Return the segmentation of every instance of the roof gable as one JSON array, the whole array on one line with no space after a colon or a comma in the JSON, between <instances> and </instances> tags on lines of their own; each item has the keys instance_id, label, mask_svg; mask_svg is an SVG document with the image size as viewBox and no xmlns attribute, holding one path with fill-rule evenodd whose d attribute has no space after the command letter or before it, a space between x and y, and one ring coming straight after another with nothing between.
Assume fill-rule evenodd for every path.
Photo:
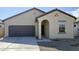
<instances>
[{"instance_id":1,"label":"roof gable","mask_svg":"<svg viewBox=\"0 0 79 59\"><path fill-rule=\"evenodd\" d=\"M28 12L34 10L36 10L40 12L45 13L45 12L39 9L35 8L31 8L31 9L25 11L15 15L7 18L3 20L3 22L12 18L20 15Z\"/></svg>"},{"instance_id":2,"label":"roof gable","mask_svg":"<svg viewBox=\"0 0 79 59\"><path fill-rule=\"evenodd\" d=\"M65 12L58 9L56 9L49 11L49 12L39 16L36 18L39 18L48 14L55 11L58 11L71 17L75 19L76 19L76 17L69 14Z\"/></svg>"}]
</instances>

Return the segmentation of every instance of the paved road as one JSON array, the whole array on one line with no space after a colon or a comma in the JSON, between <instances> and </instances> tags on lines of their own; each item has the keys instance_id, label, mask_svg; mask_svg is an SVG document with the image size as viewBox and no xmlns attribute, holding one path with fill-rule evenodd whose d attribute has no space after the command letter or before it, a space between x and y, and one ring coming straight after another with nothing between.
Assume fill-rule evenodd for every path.
<instances>
[{"instance_id":1,"label":"paved road","mask_svg":"<svg viewBox=\"0 0 79 59\"><path fill-rule=\"evenodd\" d=\"M0 43L0 51L39 51L40 50L36 40L34 37L8 37L4 38L1 38Z\"/></svg>"}]
</instances>

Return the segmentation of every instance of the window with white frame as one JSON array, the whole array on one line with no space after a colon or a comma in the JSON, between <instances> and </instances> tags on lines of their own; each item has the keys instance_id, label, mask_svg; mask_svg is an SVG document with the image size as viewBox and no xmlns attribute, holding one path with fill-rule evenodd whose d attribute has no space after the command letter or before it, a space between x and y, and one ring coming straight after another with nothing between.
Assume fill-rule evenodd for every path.
<instances>
[{"instance_id":1,"label":"window with white frame","mask_svg":"<svg viewBox=\"0 0 79 59\"><path fill-rule=\"evenodd\" d=\"M59 21L59 33L65 33L65 22L66 21L63 20Z\"/></svg>"}]
</instances>

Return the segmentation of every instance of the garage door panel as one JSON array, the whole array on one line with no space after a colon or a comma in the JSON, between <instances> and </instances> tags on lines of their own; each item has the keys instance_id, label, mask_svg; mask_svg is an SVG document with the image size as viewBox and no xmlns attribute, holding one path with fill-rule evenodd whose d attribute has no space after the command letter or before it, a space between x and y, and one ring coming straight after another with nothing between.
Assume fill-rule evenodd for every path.
<instances>
[{"instance_id":1,"label":"garage door panel","mask_svg":"<svg viewBox=\"0 0 79 59\"><path fill-rule=\"evenodd\" d=\"M9 26L9 36L35 36L35 26Z\"/></svg>"}]
</instances>

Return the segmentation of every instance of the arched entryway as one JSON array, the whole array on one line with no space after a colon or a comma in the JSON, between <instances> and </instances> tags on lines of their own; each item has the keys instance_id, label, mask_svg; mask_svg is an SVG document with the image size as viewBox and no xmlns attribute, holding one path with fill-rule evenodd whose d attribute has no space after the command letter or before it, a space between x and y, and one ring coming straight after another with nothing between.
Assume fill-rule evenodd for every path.
<instances>
[{"instance_id":1,"label":"arched entryway","mask_svg":"<svg viewBox=\"0 0 79 59\"><path fill-rule=\"evenodd\" d=\"M47 20L43 20L41 23L41 37L48 38L49 38L49 21Z\"/></svg>"}]
</instances>

